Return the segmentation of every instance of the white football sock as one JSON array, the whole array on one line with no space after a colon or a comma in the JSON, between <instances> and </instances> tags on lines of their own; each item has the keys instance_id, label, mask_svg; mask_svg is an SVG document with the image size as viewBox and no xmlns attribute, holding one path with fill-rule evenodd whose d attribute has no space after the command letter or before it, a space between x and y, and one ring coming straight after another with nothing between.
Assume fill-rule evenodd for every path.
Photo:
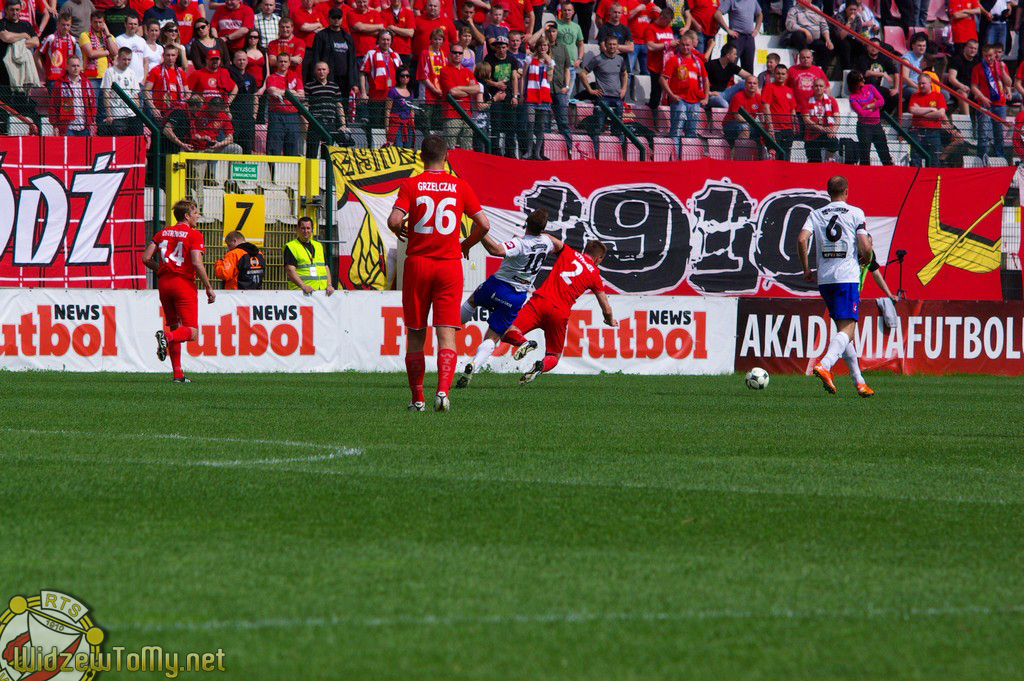
<instances>
[{"instance_id":1,"label":"white football sock","mask_svg":"<svg viewBox=\"0 0 1024 681\"><path fill-rule=\"evenodd\" d=\"M859 368L858 353L852 341L847 344L843 352L843 359L848 367L851 377L855 386L865 382Z\"/></svg>"},{"instance_id":2,"label":"white football sock","mask_svg":"<svg viewBox=\"0 0 1024 681\"><path fill-rule=\"evenodd\" d=\"M495 341L486 337L481 343L473 360L474 369L474 373L481 371L489 362L496 345Z\"/></svg>"},{"instance_id":3,"label":"white football sock","mask_svg":"<svg viewBox=\"0 0 1024 681\"><path fill-rule=\"evenodd\" d=\"M473 316L476 307L467 302L462 304L460 311L460 315L461 323L464 324L468 322Z\"/></svg>"},{"instance_id":4,"label":"white football sock","mask_svg":"<svg viewBox=\"0 0 1024 681\"><path fill-rule=\"evenodd\" d=\"M849 344L850 340L847 334L843 332L837 332L831 340L826 355L822 358L820 362L824 369L829 370L836 363L846 347Z\"/></svg>"}]
</instances>

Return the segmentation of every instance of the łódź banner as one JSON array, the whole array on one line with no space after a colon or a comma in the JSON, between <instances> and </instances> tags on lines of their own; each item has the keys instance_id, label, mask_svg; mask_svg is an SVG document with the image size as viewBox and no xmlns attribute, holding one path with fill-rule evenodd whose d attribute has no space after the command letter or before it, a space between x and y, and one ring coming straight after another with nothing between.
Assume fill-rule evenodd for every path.
<instances>
[{"instance_id":1,"label":"\u0142\u00f3d\u017a banner","mask_svg":"<svg viewBox=\"0 0 1024 681\"><path fill-rule=\"evenodd\" d=\"M874 300L861 299L860 318L854 340L862 370L887 370L903 374L939 374L962 373L1024 376L1024 303L1017 301L902 301L895 304L899 324L887 329ZM744 372L758 365L771 373L809 373L814 362L826 353L828 340L835 331L821 300L769 299L745 298L738 303L735 370ZM833 370L846 374L845 363L839 361Z\"/></svg>"},{"instance_id":2,"label":"\u0142\u00f3d\u017a banner","mask_svg":"<svg viewBox=\"0 0 1024 681\"><path fill-rule=\"evenodd\" d=\"M600 269L610 291L631 294L716 295L799 297L818 295L815 286L804 281L797 251L797 237L810 211L829 202L824 188L831 175L844 174L850 182L850 202L865 210L878 261L886 262L905 250L903 287L911 299L1000 300L1001 202L1014 175L1012 168L970 169L927 169L705 160L679 163L563 162L530 162L455 150L449 154L449 171L469 180L484 206L497 241L521 234L526 212L543 207L549 212L550 231L575 248L596 237L611 247ZM423 170L412 150L361 150L336 148L331 151L340 194L341 281L346 288L388 288L394 277L396 241L385 225L402 179ZM898 270L896 264L883 271L895 291L898 286ZM493 273L500 261L488 257L487 270ZM867 283L866 296L878 294L874 282Z\"/></svg>"},{"instance_id":3,"label":"\u0142\u00f3d\u017a banner","mask_svg":"<svg viewBox=\"0 0 1024 681\"><path fill-rule=\"evenodd\" d=\"M143 200L146 160L144 138L14 137L0 137L0 286L26 288L140 288L146 285L146 273L140 259L145 246L144 204Z\"/></svg>"}]
</instances>

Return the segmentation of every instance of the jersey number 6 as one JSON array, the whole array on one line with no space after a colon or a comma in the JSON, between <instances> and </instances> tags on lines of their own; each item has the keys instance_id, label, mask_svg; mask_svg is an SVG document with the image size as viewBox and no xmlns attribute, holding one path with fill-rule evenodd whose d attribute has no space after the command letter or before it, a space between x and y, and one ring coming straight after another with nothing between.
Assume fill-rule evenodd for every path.
<instances>
[{"instance_id":1,"label":"jersey number 6","mask_svg":"<svg viewBox=\"0 0 1024 681\"><path fill-rule=\"evenodd\" d=\"M416 200L416 206L425 205L423 215L414 226L414 231L423 234L431 234L435 229L439 234L446 235L451 234L456 228L458 224L458 219L453 209L457 201L454 197L445 198L435 205L434 200L428 196L419 196Z\"/></svg>"}]
</instances>

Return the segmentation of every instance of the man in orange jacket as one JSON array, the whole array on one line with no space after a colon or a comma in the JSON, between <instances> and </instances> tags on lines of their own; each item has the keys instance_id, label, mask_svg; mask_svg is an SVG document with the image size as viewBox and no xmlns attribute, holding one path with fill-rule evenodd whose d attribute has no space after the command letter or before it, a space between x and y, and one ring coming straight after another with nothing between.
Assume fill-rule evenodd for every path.
<instances>
[{"instance_id":1,"label":"man in orange jacket","mask_svg":"<svg viewBox=\"0 0 1024 681\"><path fill-rule=\"evenodd\" d=\"M247 242L240 231L232 231L226 235L225 242L229 250L222 260L218 260L215 265L215 275L225 281L225 290L261 290L265 267L265 260L263 254L257 246Z\"/></svg>"}]
</instances>

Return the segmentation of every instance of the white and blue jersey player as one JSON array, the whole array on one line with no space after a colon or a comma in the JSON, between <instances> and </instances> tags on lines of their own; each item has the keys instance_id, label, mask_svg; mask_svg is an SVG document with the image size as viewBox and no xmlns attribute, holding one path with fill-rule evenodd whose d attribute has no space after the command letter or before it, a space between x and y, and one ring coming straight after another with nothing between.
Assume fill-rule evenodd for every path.
<instances>
[{"instance_id":1,"label":"white and blue jersey player","mask_svg":"<svg viewBox=\"0 0 1024 681\"><path fill-rule=\"evenodd\" d=\"M472 318L475 308L481 307L489 311L488 328L472 362L467 364L462 375L456 384L456 388L466 388L474 374L482 370L490 360L496 344L512 324L527 299L530 290L549 253L560 253L564 244L556 238L543 232L547 225L547 211L539 208L528 215L524 235L500 244L486 236L483 241L484 247L490 255L503 258L500 268L474 291L461 308L461 319L464 324Z\"/></svg>"},{"instance_id":2,"label":"white and blue jersey player","mask_svg":"<svg viewBox=\"0 0 1024 681\"><path fill-rule=\"evenodd\" d=\"M862 210L847 203L848 183L845 177L833 176L828 183L829 204L811 212L798 238L798 248L806 282L816 281L808 262L808 245L812 238L817 258L817 281L819 291L837 328L837 332L830 341L827 352L813 368L813 373L821 380L826 391L835 395L836 391L831 370L841 356L848 367L858 394L862 397L870 397L875 393L866 385L859 369L858 354L853 341L858 317L859 287L861 276L860 262L869 262L872 251L871 239L867 232L865 215Z\"/></svg>"}]
</instances>

